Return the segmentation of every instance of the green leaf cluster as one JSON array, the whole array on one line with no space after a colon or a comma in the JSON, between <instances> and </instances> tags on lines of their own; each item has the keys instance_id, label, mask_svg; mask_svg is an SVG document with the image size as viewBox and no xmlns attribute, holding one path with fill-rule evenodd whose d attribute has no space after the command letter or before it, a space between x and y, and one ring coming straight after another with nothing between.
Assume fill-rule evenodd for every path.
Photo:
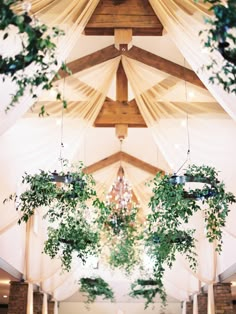
<instances>
[{"instance_id":1,"label":"green leaf cluster","mask_svg":"<svg viewBox=\"0 0 236 314\"><path fill-rule=\"evenodd\" d=\"M142 228L137 219L138 209L137 205L133 203L131 208L126 208L126 207L117 209L115 204L110 204L100 203L100 211L97 219L99 227L101 231L101 236L104 240L104 247L105 249L109 248L108 258L110 266L117 268L123 269L129 274L139 262L140 250L140 241L142 238Z\"/></svg>"},{"instance_id":2,"label":"green leaf cluster","mask_svg":"<svg viewBox=\"0 0 236 314\"><path fill-rule=\"evenodd\" d=\"M6 108L7 111L18 102L21 97L25 94L26 90L31 92L33 98L37 97L35 93L37 87L40 86L45 90L49 90L53 87L51 80L56 74L53 69L57 66L55 38L62 36L64 32L55 27L49 29L45 24L41 24L34 20L27 12L21 13L16 13L13 9L14 5L21 3L21 0L0 0L0 30L5 32L2 40L6 40L10 35L10 26L17 27L19 38L27 38L22 40L22 46L20 52L13 56L8 56L4 57L0 54L0 73L5 81L6 76L10 77L16 84L16 90L12 96L11 102ZM24 70L30 65L34 65L37 70L30 74ZM70 71L64 63L61 68L68 73L70 73ZM42 106L40 115L45 115L45 108ZM60 100L62 98L61 93L57 93ZM67 106L66 102L63 98L63 105Z\"/></svg>"},{"instance_id":3,"label":"green leaf cluster","mask_svg":"<svg viewBox=\"0 0 236 314\"><path fill-rule=\"evenodd\" d=\"M81 286L80 289L81 292L85 292L87 295L87 303L91 303L94 302L97 296L103 296L103 299L108 299L112 301L113 303L114 299L114 294L108 283L103 280L103 279L99 277L95 278L91 278L85 277L86 278L81 278L79 282Z\"/></svg>"},{"instance_id":4,"label":"green leaf cluster","mask_svg":"<svg viewBox=\"0 0 236 314\"><path fill-rule=\"evenodd\" d=\"M175 181L176 176L165 175L157 174L153 181L153 194L150 200L149 205L153 212L148 217L147 229L144 238L148 254L154 262L154 279L158 281L159 294L164 302L165 300L165 292L163 282L163 278L166 266L171 268L175 260L178 253L184 255L189 262L191 268L194 270L197 265L194 234L195 230L190 230L186 229L186 225L191 217L198 211L203 211L206 231L206 236L210 242L216 242L216 250L220 252L222 248L222 229L225 225L229 210L229 205L236 202L235 196L231 193L225 191L224 183L219 181L218 177L218 173L213 167L192 165L187 168L184 179L191 182L204 182L204 187L186 191L184 181Z\"/></svg>"},{"instance_id":5,"label":"green leaf cluster","mask_svg":"<svg viewBox=\"0 0 236 314\"><path fill-rule=\"evenodd\" d=\"M236 0L227 0L227 5L225 5L219 0L205 0L204 2L211 4L210 10L215 14L212 18L205 18L205 22L210 26L208 28L200 32L200 35L204 34L204 39L202 40L204 47L206 47L209 52L213 52L214 51L221 54L224 57L223 62L219 67L219 63L213 58L211 58L211 63L203 67L203 68L207 70L211 70L211 75L209 79L209 83L221 85L225 91L236 93L236 46L235 48L236 40L235 32L236 18Z\"/></svg>"},{"instance_id":6,"label":"green leaf cluster","mask_svg":"<svg viewBox=\"0 0 236 314\"><path fill-rule=\"evenodd\" d=\"M61 171L58 175L63 178L68 178L68 183L61 183L55 182L53 174L49 172L41 171L37 174L25 174L22 179L22 183L26 184L29 188L18 196L11 194L8 200L15 200L17 210L21 211L21 217L18 223L27 222L34 213L35 209L43 206L46 210L45 217L49 223L48 232L48 237L44 246L44 252L52 258L59 257L62 263L62 267L66 270L70 269L74 251L79 259L85 262L87 257L93 255L97 255L99 250L99 234L97 228L97 224L93 222L95 218L88 219L90 212L87 202L96 199L96 192L93 187L95 183L91 175L87 175L82 170L83 166L82 163L76 166L71 166L70 171L66 172Z\"/></svg>"}]
</instances>

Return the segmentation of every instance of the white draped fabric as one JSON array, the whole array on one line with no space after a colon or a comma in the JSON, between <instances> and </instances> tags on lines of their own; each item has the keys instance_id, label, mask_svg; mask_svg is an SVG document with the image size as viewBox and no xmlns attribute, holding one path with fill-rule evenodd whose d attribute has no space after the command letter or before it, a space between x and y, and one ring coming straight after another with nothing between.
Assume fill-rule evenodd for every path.
<instances>
[{"instance_id":1,"label":"white draped fabric","mask_svg":"<svg viewBox=\"0 0 236 314\"><path fill-rule=\"evenodd\" d=\"M83 0L81 1L70 1L69 5L64 1L50 1L49 7L44 8L44 1L35 1L35 12L34 9L34 0L33 3L33 10L42 21L50 26L58 26L65 31L65 36L61 37L57 44L57 52L58 68L52 69L53 71L57 71L63 61L65 61L74 46L77 42L79 37L97 5L100 0ZM9 78L3 82L0 76L1 103L0 108L0 135L10 127L32 106L35 101L32 97L30 93L26 93L13 108L6 113L5 110L10 102L12 91L16 88ZM6 49L7 51L11 50L10 46L15 44L14 38L12 44L6 43ZM34 92L38 95L43 91L39 88ZM35 70L31 67L30 72ZM4 54L4 52L0 51Z\"/></svg>"},{"instance_id":2,"label":"white draped fabric","mask_svg":"<svg viewBox=\"0 0 236 314\"><path fill-rule=\"evenodd\" d=\"M195 10L190 13L185 9L192 5L191 4L192 0L184 0L181 6L180 2L175 0L149 0L149 1L164 27L171 38L193 69L198 75L202 81L215 98L234 120L236 119L236 110L235 105L236 97L233 93L229 94L223 90L223 88L217 85L213 85L209 83L209 78L211 74L205 71L201 71L202 66L210 63L210 56L204 52L199 34L200 31L206 28L206 26L204 22L202 9L204 6L203 4L200 9L196 4L195 6ZM214 54L213 56L219 65L222 64L222 57L218 54Z\"/></svg>"}]
</instances>

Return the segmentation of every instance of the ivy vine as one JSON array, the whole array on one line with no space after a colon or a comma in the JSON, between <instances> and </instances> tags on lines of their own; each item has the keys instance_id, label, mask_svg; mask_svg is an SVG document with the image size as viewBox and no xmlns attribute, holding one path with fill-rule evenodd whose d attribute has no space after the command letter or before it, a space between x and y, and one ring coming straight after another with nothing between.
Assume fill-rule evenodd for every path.
<instances>
[{"instance_id":1,"label":"ivy vine","mask_svg":"<svg viewBox=\"0 0 236 314\"><path fill-rule=\"evenodd\" d=\"M81 292L85 292L87 295L87 303L91 303L95 301L98 296L103 296L103 299L107 299L113 302L114 300L114 294L108 283L103 280L103 279L99 277L95 278L91 278L85 277L86 278L81 278L79 282L81 286L80 289Z\"/></svg>"},{"instance_id":2,"label":"ivy vine","mask_svg":"<svg viewBox=\"0 0 236 314\"><path fill-rule=\"evenodd\" d=\"M68 166L69 171L62 171L58 173L54 173L46 172L41 170L38 174L25 174L22 179L22 183L28 186L25 192L19 195L12 194L4 201L13 200L16 202L16 209L22 213L18 223L27 222L34 213L36 208L43 207L47 210L44 217L49 222L48 233L48 237L44 246L44 252L52 258L59 257L61 260L63 269L70 270L71 266L72 258L74 252L84 263L89 255L97 255L99 250L99 235L94 218L88 219L90 211L87 202L96 199L96 192L94 188L95 183L91 175L87 175L82 171L83 167L82 163L76 165Z\"/></svg>"},{"instance_id":3,"label":"ivy vine","mask_svg":"<svg viewBox=\"0 0 236 314\"><path fill-rule=\"evenodd\" d=\"M134 202L131 208L116 208L115 204L104 204L103 202L99 202L98 206L100 210L97 221L101 232L101 236L104 240L104 249L109 248L108 261L111 267L116 268L124 269L126 273L130 273L134 268L139 263L140 259L139 257L140 253L139 241L142 237L142 233L141 226L138 221L137 217L138 211L138 206Z\"/></svg>"},{"instance_id":4,"label":"ivy vine","mask_svg":"<svg viewBox=\"0 0 236 314\"><path fill-rule=\"evenodd\" d=\"M186 225L191 217L197 212L201 210L204 214L205 226L207 231L206 236L210 242L216 241L216 250L221 253L222 247L222 229L226 223L226 219L229 213L229 205L236 202L235 196L231 192L226 192L224 183L219 181L218 174L214 167L193 165L188 167L184 176L177 179L177 176L163 175L158 172L153 181L154 186L152 191L153 193L149 203L152 212L148 217L148 226L145 235L145 244L149 255L154 262L154 278L158 283L159 293L163 302L167 301L163 282L163 278L166 266L171 268L176 258L176 254L179 253L185 256L189 262L190 267L194 270L197 265L195 247L194 230L186 229ZM191 181L204 183L203 187L186 191L184 183L187 177Z\"/></svg>"},{"instance_id":5,"label":"ivy vine","mask_svg":"<svg viewBox=\"0 0 236 314\"><path fill-rule=\"evenodd\" d=\"M214 16L211 18L205 18L205 22L210 26L208 28L200 32L200 35L204 34L203 44L209 52L216 52L221 54L223 58L223 62L219 66L219 62L213 58L211 58L211 63L203 67L211 71L211 75L209 80L212 84L216 83L222 86L226 92L231 92L236 93L236 38L235 34L236 16L236 0L226 0L224 4L221 0L204 0L204 2L211 4L210 11L214 13ZM198 2L197 0L194 1Z\"/></svg>"},{"instance_id":6,"label":"ivy vine","mask_svg":"<svg viewBox=\"0 0 236 314\"><path fill-rule=\"evenodd\" d=\"M59 65L56 58L56 48L55 39L64 35L64 32L55 27L51 29L35 20L28 12L20 13L16 13L12 7L17 4L22 3L22 0L0 0L0 29L3 33L3 41L10 37L11 35L12 28L16 28L18 32L17 35L20 39L21 43L20 51L15 56L6 56L0 55L0 73L4 81L8 76L12 81L16 83L16 90L12 96L10 103L6 106L6 112L17 103L24 94L28 91L30 92L33 98L37 98L36 89L39 85L43 90L49 90L53 87L52 82L52 78L55 77L60 78L58 74L53 69ZM62 101L64 108L67 104L59 91L57 94L57 99ZM67 73L71 73L66 65L62 63L61 69ZM33 65L37 71L25 71L30 65ZM42 105L40 115L45 115L45 109Z\"/></svg>"}]
</instances>

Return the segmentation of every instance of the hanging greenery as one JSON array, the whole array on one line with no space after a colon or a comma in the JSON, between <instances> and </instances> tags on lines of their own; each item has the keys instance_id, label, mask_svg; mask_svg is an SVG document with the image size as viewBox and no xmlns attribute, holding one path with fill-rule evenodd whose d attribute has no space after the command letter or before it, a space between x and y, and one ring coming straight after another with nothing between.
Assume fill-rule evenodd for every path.
<instances>
[{"instance_id":1,"label":"hanging greenery","mask_svg":"<svg viewBox=\"0 0 236 314\"><path fill-rule=\"evenodd\" d=\"M145 307L154 302L154 298L158 293L164 305L166 302L166 294L163 281L164 272L166 267L171 268L176 259L177 254L181 254L187 258L191 269L195 270L197 263L197 256L195 250L195 243L194 230L185 228L190 219L197 211L202 211L205 223L206 235L209 241L216 243L216 249L219 253L222 248L222 229L225 225L229 210L229 205L236 202L236 199L232 193L225 191L224 183L219 181L218 173L213 167L192 165L187 168L184 175L163 175L158 172L153 181L153 194L148 205L152 210L142 227L138 219L138 206L130 201L130 196L126 198L126 203L122 197L120 202L101 202L96 195L93 178L83 172L83 164L81 163L77 166L69 166L67 171L55 172L49 172L41 171L36 175L27 174L23 176L22 183L26 184L27 189L19 195L12 195L7 199L16 201L16 208L22 213L18 223L27 222L38 207L43 207L46 213L44 217L48 223L48 237L45 243L44 252L52 258L60 257L63 269L70 270L73 257L76 256L85 263L87 258L94 255L102 259L108 250L108 263L113 268L124 269L128 275L136 267L140 267L141 272L144 268L142 262L144 251L151 260L151 275L143 276L132 284L130 295L136 298L141 297L146 299ZM83 278L80 283L82 291L88 293L88 302L93 302L98 294L113 299L113 293L104 281L100 278ZM187 182L201 183L202 187L186 189ZM88 202L95 207L91 210L88 206Z\"/></svg>"},{"instance_id":2,"label":"hanging greenery","mask_svg":"<svg viewBox=\"0 0 236 314\"><path fill-rule=\"evenodd\" d=\"M145 305L145 309L147 308L149 304L154 302L154 299L158 293L160 295L163 302L164 304L166 301L166 295L164 291L160 287L160 283L158 280L154 279L137 279L131 286L131 291L129 295L134 298L138 298L142 297L142 298L146 299Z\"/></svg>"},{"instance_id":3,"label":"hanging greenery","mask_svg":"<svg viewBox=\"0 0 236 314\"><path fill-rule=\"evenodd\" d=\"M54 76L59 77L55 70L58 65L56 57L56 48L55 39L63 35L65 33L54 26L51 30L44 24L39 23L33 16L32 18L26 9L24 13L16 13L13 8L16 5L24 2L20 0L0 0L0 31L2 31L2 41L6 40L11 37L12 32L15 33L21 44L20 45L18 53L12 56L10 50L7 56L0 55L0 73L4 81L8 76L12 81L16 83L16 90L13 95L10 103L6 108L7 111L18 102L21 97L28 91L31 93L33 98L38 97L35 93L36 87L41 86L42 89L49 90L53 87L52 80ZM67 104L62 97L60 92L57 93L57 99L62 101L65 108ZM62 64L61 69L70 74L70 71L65 64ZM32 65L36 70L27 71L25 70ZM41 107L41 115L45 114L45 108Z\"/></svg>"},{"instance_id":4,"label":"hanging greenery","mask_svg":"<svg viewBox=\"0 0 236 314\"><path fill-rule=\"evenodd\" d=\"M103 246L106 251L109 247L108 258L108 262L112 268L118 268L123 269L129 274L135 267L139 262L139 258L140 252L139 241L142 237L141 226L138 221L137 216L138 212L138 208L137 204L133 203L131 207L127 208L126 206L118 209L114 203L109 204L105 204L101 201L99 205L100 211L98 217L98 224L101 231L101 238L105 240L103 240Z\"/></svg>"},{"instance_id":5,"label":"hanging greenery","mask_svg":"<svg viewBox=\"0 0 236 314\"><path fill-rule=\"evenodd\" d=\"M207 29L200 32L200 35L204 35L203 43L209 52L217 52L221 54L224 59L220 65L218 61L212 58L211 63L205 67L207 70L211 70L211 76L208 80L212 83L216 83L222 86L227 92L231 92L236 93L236 38L235 34L236 18L236 0L204 0L205 3L211 3L210 11L214 13L214 16L211 18L205 18L205 22L210 26Z\"/></svg>"},{"instance_id":6,"label":"hanging greenery","mask_svg":"<svg viewBox=\"0 0 236 314\"><path fill-rule=\"evenodd\" d=\"M78 165L67 166L70 171L62 171L59 173L46 172L41 170L39 174L25 174L22 179L22 183L28 186L25 192L19 195L12 195L6 200L14 200L16 203L16 209L21 212L21 217L18 222L27 222L37 208L42 207L46 209L45 217L49 223L48 232L48 237L44 247L44 252L52 258L60 257L63 269L69 270L71 266L73 252L84 262L88 256L98 254L99 246L99 236L96 224L91 216L89 216L90 211L87 204L88 201L92 201L96 199L96 193L93 187L95 183L92 176L86 174L82 171L83 167L82 162Z\"/></svg>"},{"instance_id":7,"label":"hanging greenery","mask_svg":"<svg viewBox=\"0 0 236 314\"><path fill-rule=\"evenodd\" d=\"M194 230L190 230L186 229L186 225L191 217L197 212L201 210L204 214L204 218L206 231L206 236L210 242L216 242L216 251L220 252L222 248L222 229L225 225L229 210L229 205L236 202L235 196L231 192L226 192L224 183L219 181L218 177L218 173L213 167L192 165L188 167L184 176L173 176L157 174L153 181L153 194L150 200L149 205L153 212L148 217L148 227L145 238L145 244L148 250L148 254L154 262L154 278L158 283L159 293L163 302L167 301L163 283L163 279L165 266L172 267L173 263L176 259L176 254L179 253L186 256L193 271L197 264L196 260ZM202 188L196 188L186 190L185 182L199 182L204 184Z\"/></svg>"},{"instance_id":8,"label":"hanging greenery","mask_svg":"<svg viewBox=\"0 0 236 314\"><path fill-rule=\"evenodd\" d=\"M91 303L95 301L98 296L103 296L103 299L108 299L113 302L114 300L114 294L112 290L108 284L102 278L98 277L96 278L81 278L79 282L81 286L80 289L81 292L85 292L87 295L87 303Z\"/></svg>"}]
</instances>

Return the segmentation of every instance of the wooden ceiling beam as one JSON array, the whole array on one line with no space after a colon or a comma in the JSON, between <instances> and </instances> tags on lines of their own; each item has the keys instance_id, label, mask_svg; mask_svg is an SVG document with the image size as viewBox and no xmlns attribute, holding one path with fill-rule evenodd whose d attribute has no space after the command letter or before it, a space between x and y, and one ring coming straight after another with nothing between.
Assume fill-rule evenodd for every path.
<instances>
[{"instance_id":1,"label":"wooden ceiling beam","mask_svg":"<svg viewBox=\"0 0 236 314\"><path fill-rule=\"evenodd\" d=\"M163 27L159 19L158 19L149 2L149 0L130 0L124 1L117 6L113 1L109 0L100 1L93 14L87 24L84 31L85 35L94 35L98 36L105 35L114 36L114 29L128 28L132 29L133 35L136 36L161 36L163 31Z\"/></svg>"},{"instance_id":2,"label":"wooden ceiling beam","mask_svg":"<svg viewBox=\"0 0 236 314\"><path fill-rule=\"evenodd\" d=\"M129 102L113 101L105 101L103 106L94 123L95 128L96 127L115 127L116 124L127 124L129 128L130 127L147 127L147 126L139 110L136 102L135 99Z\"/></svg>"},{"instance_id":3,"label":"wooden ceiling beam","mask_svg":"<svg viewBox=\"0 0 236 314\"><path fill-rule=\"evenodd\" d=\"M127 162L129 164L146 172L151 174L156 175L157 172L160 172L164 174L164 171L161 169L154 166L139 159L135 157L124 152L121 152L121 161Z\"/></svg>"},{"instance_id":4,"label":"wooden ceiling beam","mask_svg":"<svg viewBox=\"0 0 236 314\"><path fill-rule=\"evenodd\" d=\"M204 85L195 73L195 72L186 68L175 63L165 59L150 52L135 46L134 46L128 51L122 52L124 55L130 58L141 62L147 65L169 74L183 80L185 80L190 83L202 88L206 88Z\"/></svg>"},{"instance_id":5,"label":"wooden ceiling beam","mask_svg":"<svg viewBox=\"0 0 236 314\"><path fill-rule=\"evenodd\" d=\"M118 56L120 56L120 53L113 45L107 47L90 54L75 60L67 64L68 68L71 70L72 74L74 74L81 71L97 65L101 63L109 60L114 58ZM60 76L60 78L63 78L69 75L63 71L60 70L58 73Z\"/></svg>"},{"instance_id":6,"label":"wooden ceiling beam","mask_svg":"<svg viewBox=\"0 0 236 314\"><path fill-rule=\"evenodd\" d=\"M84 169L84 173L91 174L95 172L111 165L119 161L123 161L139 169L151 174L156 175L157 172L160 172L164 174L164 171L161 169L143 161L135 157L124 152L118 152L97 162L89 166Z\"/></svg>"},{"instance_id":7,"label":"wooden ceiling beam","mask_svg":"<svg viewBox=\"0 0 236 314\"><path fill-rule=\"evenodd\" d=\"M107 167L119 161L121 157L121 152L118 152L114 154L109 156L83 169L83 172L87 174L91 174L102 169Z\"/></svg>"}]
</instances>

